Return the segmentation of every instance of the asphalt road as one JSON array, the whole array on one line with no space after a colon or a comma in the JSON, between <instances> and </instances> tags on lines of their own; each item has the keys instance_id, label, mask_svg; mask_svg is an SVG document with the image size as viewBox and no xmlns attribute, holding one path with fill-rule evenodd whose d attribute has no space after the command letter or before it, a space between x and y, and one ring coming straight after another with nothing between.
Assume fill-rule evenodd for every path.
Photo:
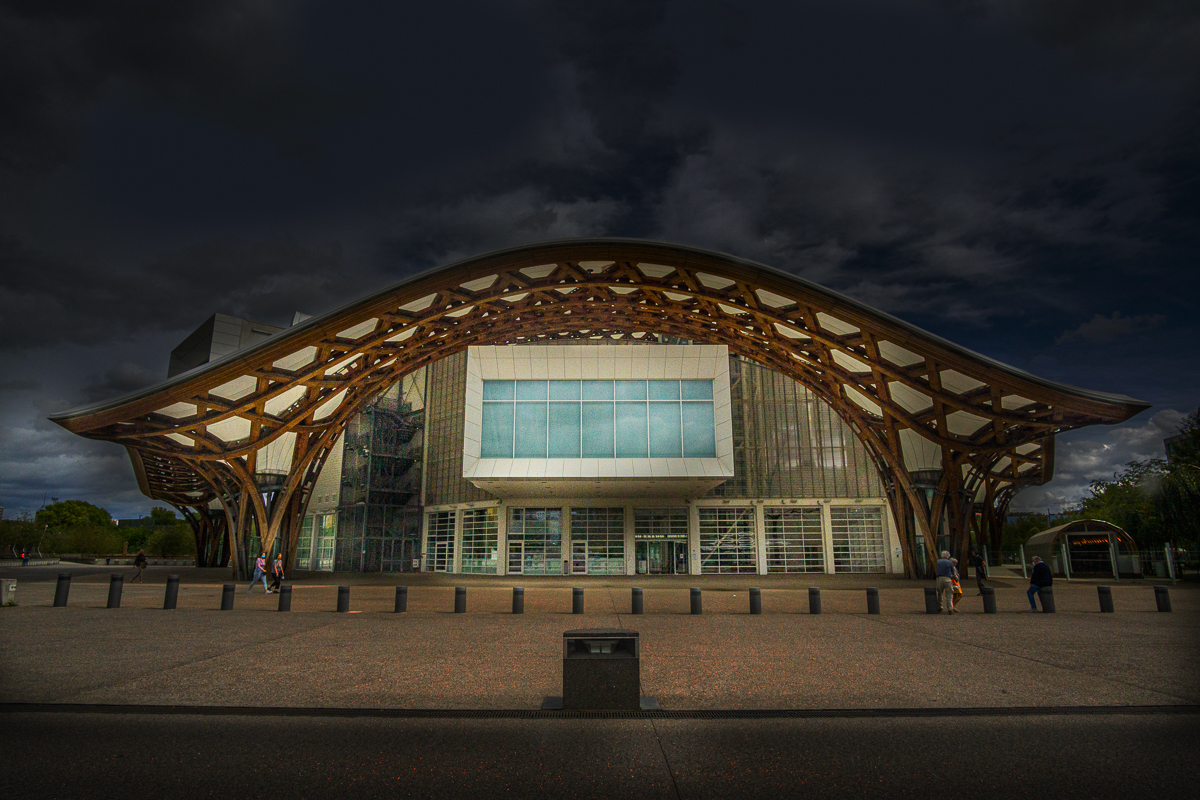
<instances>
[{"instance_id":1,"label":"asphalt road","mask_svg":"<svg viewBox=\"0 0 1200 800\"><path fill-rule=\"evenodd\" d=\"M300 798L429 797L722 798L735 797L1040 798L1195 797L1193 762L1200 749L1200 716L1193 710L1173 713L1026 714L869 718L734 719L346 718L313 716L177 715L40 712L0 714L1 795L7 798L211 797Z\"/></svg>"}]
</instances>

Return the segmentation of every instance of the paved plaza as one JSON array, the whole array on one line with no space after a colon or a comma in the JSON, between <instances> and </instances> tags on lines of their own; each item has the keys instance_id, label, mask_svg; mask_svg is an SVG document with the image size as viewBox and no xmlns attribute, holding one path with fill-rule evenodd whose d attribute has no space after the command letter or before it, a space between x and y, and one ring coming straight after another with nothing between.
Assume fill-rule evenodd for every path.
<instances>
[{"instance_id":1,"label":"paved plaza","mask_svg":"<svg viewBox=\"0 0 1200 800\"><path fill-rule=\"evenodd\" d=\"M830 576L646 579L526 578L525 614L511 615L511 579L408 575L408 613L393 614L396 578L328 576L294 582L292 613L278 613L278 597L238 583L234 610L218 611L225 571L184 570L177 610L162 611L166 569L150 571L147 582L125 586L120 609L106 609L109 569L76 570L67 608L51 608L58 568L45 568L18 583L19 606L0 611L0 702L404 709L538 709L544 697L562 694L561 632L577 628L631 628L641 633L643 694L657 698L664 710L731 709L861 709L1200 704L1200 592L1189 585L1172 586L1173 613L1157 613L1151 585L1141 581L1113 585L1115 614L1100 614L1094 582L1057 583L1057 614L1029 614L1021 577L995 580L999 614L987 615L971 588L953 617L924 614L923 583L882 576ZM865 585L878 584L882 614L866 614ZM338 583L351 585L351 613L335 613ZM630 587L644 586L645 615L630 614ZM703 586L703 616L689 615L689 587ZM822 586L822 615L808 614L808 585ZM763 614L750 615L746 588L761 585ZM585 587L585 614L570 614L572 585ZM467 585L467 614L453 614L454 585Z\"/></svg>"}]
</instances>

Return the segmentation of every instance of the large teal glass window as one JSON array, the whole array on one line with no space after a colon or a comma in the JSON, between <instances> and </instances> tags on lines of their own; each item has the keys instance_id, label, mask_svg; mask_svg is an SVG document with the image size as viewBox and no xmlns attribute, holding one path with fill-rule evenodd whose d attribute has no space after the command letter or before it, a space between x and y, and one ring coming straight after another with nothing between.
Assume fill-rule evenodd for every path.
<instances>
[{"instance_id":1,"label":"large teal glass window","mask_svg":"<svg viewBox=\"0 0 1200 800\"><path fill-rule=\"evenodd\" d=\"M483 381L482 458L666 458L715 457L715 422L712 380L609 380L553 381Z\"/></svg>"}]
</instances>

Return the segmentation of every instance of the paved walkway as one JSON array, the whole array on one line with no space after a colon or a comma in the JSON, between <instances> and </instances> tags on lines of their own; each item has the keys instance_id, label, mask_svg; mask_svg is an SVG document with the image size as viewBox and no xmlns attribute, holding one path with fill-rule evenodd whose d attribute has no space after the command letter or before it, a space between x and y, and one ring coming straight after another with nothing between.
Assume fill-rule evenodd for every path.
<instances>
[{"instance_id":1,"label":"paved walkway","mask_svg":"<svg viewBox=\"0 0 1200 800\"><path fill-rule=\"evenodd\" d=\"M675 579L667 582L644 580L646 615L630 615L630 579L526 579L526 614L511 615L511 581L457 576L412 576L407 614L393 614L394 587L375 580L352 585L350 614L335 614L338 575L330 583L294 583L293 613L277 613L277 598L239 584L234 611L219 612L220 580L203 583L184 577L177 611L162 611L165 572L125 588L122 609L106 609L107 570L73 580L68 608L52 608L55 569L40 582L19 582L19 607L0 609L0 701L371 708L538 709L543 697L561 694L561 633L576 627L629 627L641 632L643 693L657 698L664 709L908 708L1200 704L1200 590L1188 584L1172 587L1173 614L1157 613L1150 585L1139 582L1113 586L1117 614L1099 614L1094 584L1059 582L1056 615L1027 614L1023 584L996 580L999 615L983 615L980 599L969 593L958 616L926 615L921 583L870 576L880 587L882 615L867 615L862 576L800 576L801 580L750 576L762 588L764 614L751 616L742 579ZM823 615L808 615L806 585L822 582ZM689 585L705 585L703 616L689 615ZM452 614L455 583L468 583L468 614ZM586 586L585 615L570 615L572 583Z\"/></svg>"}]
</instances>

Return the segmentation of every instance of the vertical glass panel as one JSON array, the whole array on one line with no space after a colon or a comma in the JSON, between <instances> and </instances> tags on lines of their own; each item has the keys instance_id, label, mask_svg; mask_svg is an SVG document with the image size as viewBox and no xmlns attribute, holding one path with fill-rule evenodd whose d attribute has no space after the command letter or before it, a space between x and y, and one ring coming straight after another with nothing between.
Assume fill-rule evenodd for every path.
<instances>
[{"instance_id":1,"label":"vertical glass panel","mask_svg":"<svg viewBox=\"0 0 1200 800\"><path fill-rule=\"evenodd\" d=\"M545 401L547 397L547 381L516 381L516 401Z\"/></svg>"},{"instance_id":2,"label":"vertical glass panel","mask_svg":"<svg viewBox=\"0 0 1200 800\"><path fill-rule=\"evenodd\" d=\"M551 402L558 401L577 401L581 399L580 381L549 381L549 399Z\"/></svg>"},{"instance_id":3,"label":"vertical glass panel","mask_svg":"<svg viewBox=\"0 0 1200 800\"><path fill-rule=\"evenodd\" d=\"M546 458L547 446L547 403L530 403L516 402L516 413L515 458Z\"/></svg>"},{"instance_id":4,"label":"vertical glass panel","mask_svg":"<svg viewBox=\"0 0 1200 800\"><path fill-rule=\"evenodd\" d=\"M484 403L482 413L481 458L513 458L513 429L514 423L512 403Z\"/></svg>"},{"instance_id":5,"label":"vertical glass panel","mask_svg":"<svg viewBox=\"0 0 1200 800\"><path fill-rule=\"evenodd\" d=\"M617 401L626 400L646 400L646 381L642 380L637 381L623 380L618 380L613 382L615 383L615 397Z\"/></svg>"},{"instance_id":6,"label":"vertical glass panel","mask_svg":"<svg viewBox=\"0 0 1200 800\"><path fill-rule=\"evenodd\" d=\"M681 380L682 398L685 400L713 400L713 389L711 380Z\"/></svg>"},{"instance_id":7,"label":"vertical glass panel","mask_svg":"<svg viewBox=\"0 0 1200 800\"><path fill-rule=\"evenodd\" d=\"M649 457L678 458L682 456L680 403L658 403L650 402L649 407Z\"/></svg>"},{"instance_id":8,"label":"vertical glass panel","mask_svg":"<svg viewBox=\"0 0 1200 800\"><path fill-rule=\"evenodd\" d=\"M514 396L513 381L490 381L483 381L483 399L486 401L512 401Z\"/></svg>"},{"instance_id":9,"label":"vertical glass panel","mask_svg":"<svg viewBox=\"0 0 1200 800\"><path fill-rule=\"evenodd\" d=\"M549 444L548 449L550 458L581 458L581 404L576 402L566 403L551 402L548 406L549 410Z\"/></svg>"},{"instance_id":10,"label":"vertical glass panel","mask_svg":"<svg viewBox=\"0 0 1200 800\"><path fill-rule=\"evenodd\" d=\"M680 400L680 381L653 380L648 382L649 400Z\"/></svg>"},{"instance_id":11,"label":"vertical glass panel","mask_svg":"<svg viewBox=\"0 0 1200 800\"><path fill-rule=\"evenodd\" d=\"M715 429L713 404L709 402L683 402L682 407L683 421L683 457L715 458Z\"/></svg>"},{"instance_id":12,"label":"vertical glass panel","mask_svg":"<svg viewBox=\"0 0 1200 800\"><path fill-rule=\"evenodd\" d=\"M583 401L598 401L607 400L611 401L613 398L613 382L610 380L598 381L585 381L582 382Z\"/></svg>"},{"instance_id":13,"label":"vertical glass panel","mask_svg":"<svg viewBox=\"0 0 1200 800\"><path fill-rule=\"evenodd\" d=\"M646 402L617 402L616 407L616 458L644 458L648 456L647 433L647 419Z\"/></svg>"},{"instance_id":14,"label":"vertical glass panel","mask_svg":"<svg viewBox=\"0 0 1200 800\"><path fill-rule=\"evenodd\" d=\"M614 453L614 403L595 403L583 402L582 407L582 458L612 458ZM586 381L583 392L587 394Z\"/></svg>"}]
</instances>

